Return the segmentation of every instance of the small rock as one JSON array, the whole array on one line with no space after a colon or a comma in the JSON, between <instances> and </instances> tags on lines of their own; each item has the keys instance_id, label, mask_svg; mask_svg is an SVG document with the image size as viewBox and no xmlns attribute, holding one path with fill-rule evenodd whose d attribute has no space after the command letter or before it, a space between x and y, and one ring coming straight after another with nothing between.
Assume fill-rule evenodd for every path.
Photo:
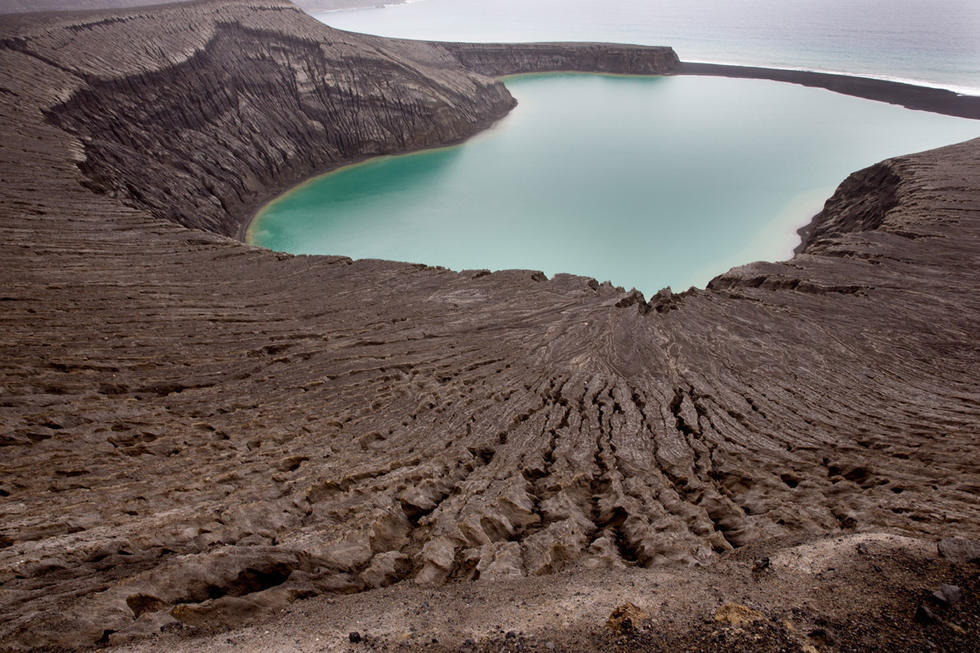
<instances>
[{"instance_id":1,"label":"small rock","mask_svg":"<svg viewBox=\"0 0 980 653\"><path fill-rule=\"evenodd\" d=\"M728 603L718 608L714 615L714 621L739 626L761 620L766 619L763 614L744 605L733 603Z\"/></svg>"},{"instance_id":2,"label":"small rock","mask_svg":"<svg viewBox=\"0 0 980 653\"><path fill-rule=\"evenodd\" d=\"M753 572L758 573L770 568L771 563L769 557L762 557L755 560L753 566Z\"/></svg>"},{"instance_id":3,"label":"small rock","mask_svg":"<svg viewBox=\"0 0 980 653\"><path fill-rule=\"evenodd\" d=\"M939 542L937 546L939 554L954 563L963 563L980 562L980 542L973 540L969 540L962 538L947 538Z\"/></svg>"},{"instance_id":4,"label":"small rock","mask_svg":"<svg viewBox=\"0 0 980 653\"><path fill-rule=\"evenodd\" d=\"M932 595L935 600L944 606L954 604L962 600L962 592L960 588L954 585L942 584L938 591L934 592Z\"/></svg>"},{"instance_id":5,"label":"small rock","mask_svg":"<svg viewBox=\"0 0 980 653\"><path fill-rule=\"evenodd\" d=\"M615 608L608 619L606 624L609 629L616 633L624 634L636 630L643 622L648 621L650 617L638 607L631 603L627 602Z\"/></svg>"},{"instance_id":6,"label":"small rock","mask_svg":"<svg viewBox=\"0 0 980 653\"><path fill-rule=\"evenodd\" d=\"M370 587L379 588L393 584L405 576L411 569L411 564L407 556L397 551L388 551L374 556L369 566L360 575L361 580Z\"/></svg>"},{"instance_id":7,"label":"small rock","mask_svg":"<svg viewBox=\"0 0 980 653\"><path fill-rule=\"evenodd\" d=\"M362 641L362 637L359 632L355 631L348 634L348 638L351 643L358 643Z\"/></svg>"}]
</instances>

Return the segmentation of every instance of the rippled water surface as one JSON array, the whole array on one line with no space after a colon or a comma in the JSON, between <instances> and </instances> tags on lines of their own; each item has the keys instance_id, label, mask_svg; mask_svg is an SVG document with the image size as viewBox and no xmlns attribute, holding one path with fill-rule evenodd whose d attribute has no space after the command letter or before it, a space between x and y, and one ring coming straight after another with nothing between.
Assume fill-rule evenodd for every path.
<instances>
[{"instance_id":1,"label":"rippled water surface","mask_svg":"<svg viewBox=\"0 0 980 653\"><path fill-rule=\"evenodd\" d=\"M704 283L733 266L755 260L778 260L788 257L798 240L794 231L807 222L846 174L884 158L980 136L980 122L931 114L835 94L828 91L766 81L692 77L651 78L561 74L512 78L507 83L520 105L495 127L461 146L371 161L311 180L266 207L251 228L250 240L265 247L297 253L319 253L420 262L452 268L524 268L581 274L650 293L668 284L677 290Z\"/></svg>"}]
</instances>

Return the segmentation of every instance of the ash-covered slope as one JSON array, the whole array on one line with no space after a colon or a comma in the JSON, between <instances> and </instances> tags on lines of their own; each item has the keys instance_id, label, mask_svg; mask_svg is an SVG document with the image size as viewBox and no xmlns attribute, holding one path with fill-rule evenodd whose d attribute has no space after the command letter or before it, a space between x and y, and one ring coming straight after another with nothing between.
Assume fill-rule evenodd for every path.
<instances>
[{"instance_id":1,"label":"ash-covered slope","mask_svg":"<svg viewBox=\"0 0 980 653\"><path fill-rule=\"evenodd\" d=\"M430 66L411 57L428 55L427 46L386 51L383 43L332 30L285 2L208 4L131 14L121 22L86 19L77 24L42 26L12 44L29 57L53 48L52 63L84 80L65 103L49 109L51 121L66 128L84 143L86 184L98 192L117 196L174 222L235 236L243 219L271 189L298 182L312 172L368 155L407 150L462 140L506 113L515 104L503 85L460 69Z\"/></svg>"},{"instance_id":2,"label":"ash-covered slope","mask_svg":"<svg viewBox=\"0 0 980 653\"><path fill-rule=\"evenodd\" d=\"M8 29L0 43L0 289L0 446L0 647L76 646L125 640L170 628L227 625L308 595L361 590L412 579L425 583L547 573L582 566L710 563L730 550L771 538L884 529L921 537L979 536L977 455L980 207L980 140L884 162L849 177L815 220L800 253L787 263L747 265L715 279L707 290L644 299L589 279L524 271L458 273L402 263L283 255L227 239L283 183L370 154L459 140L505 112L512 102L502 86L462 67L452 47L360 37L328 29L281 1L226 1L34 22Z\"/></svg>"}]
</instances>

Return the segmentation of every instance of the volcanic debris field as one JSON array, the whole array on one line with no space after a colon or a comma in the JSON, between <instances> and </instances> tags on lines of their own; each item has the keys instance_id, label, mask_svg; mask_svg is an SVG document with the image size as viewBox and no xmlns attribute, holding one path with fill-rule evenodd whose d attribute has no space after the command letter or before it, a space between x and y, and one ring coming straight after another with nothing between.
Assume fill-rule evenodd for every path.
<instances>
[{"instance_id":1,"label":"volcanic debris field","mask_svg":"<svg viewBox=\"0 0 980 653\"><path fill-rule=\"evenodd\" d=\"M670 48L586 44L470 45L398 41L335 31L280 0L210 1L120 11L8 16L0 26L0 650L72 649L126 644L147 650L877 650L978 650L980 356L980 139L878 163L847 178L813 220L792 260L735 267L702 289L644 297L591 279L523 270L462 272L394 262L286 255L236 241L257 207L308 176L367 157L459 142L508 113L514 101L492 74L557 70L666 74L681 65Z\"/></svg>"}]
</instances>

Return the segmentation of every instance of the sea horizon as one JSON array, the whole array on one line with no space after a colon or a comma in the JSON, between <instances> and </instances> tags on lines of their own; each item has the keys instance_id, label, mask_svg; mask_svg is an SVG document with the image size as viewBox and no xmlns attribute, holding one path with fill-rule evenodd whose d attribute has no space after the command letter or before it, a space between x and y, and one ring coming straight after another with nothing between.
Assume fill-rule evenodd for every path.
<instances>
[{"instance_id":1,"label":"sea horizon","mask_svg":"<svg viewBox=\"0 0 980 653\"><path fill-rule=\"evenodd\" d=\"M682 61L846 75L948 90L961 95L980 96L980 6L957 0L938 6L927 0L911 0L898 6L879 0L782 3L776 0L752 0L735 8L714 0L644 2L639 0L611 2L603 19L595 20L586 0L539 0L535 2L505 0L489 3L478 0L413 0L405 3L317 12L314 16L329 25L346 30L391 37L428 40L525 43L547 41L608 42L672 47ZM851 25L827 18L842 13L850 17ZM771 29L759 26L761 16L776 26Z\"/></svg>"}]
</instances>

